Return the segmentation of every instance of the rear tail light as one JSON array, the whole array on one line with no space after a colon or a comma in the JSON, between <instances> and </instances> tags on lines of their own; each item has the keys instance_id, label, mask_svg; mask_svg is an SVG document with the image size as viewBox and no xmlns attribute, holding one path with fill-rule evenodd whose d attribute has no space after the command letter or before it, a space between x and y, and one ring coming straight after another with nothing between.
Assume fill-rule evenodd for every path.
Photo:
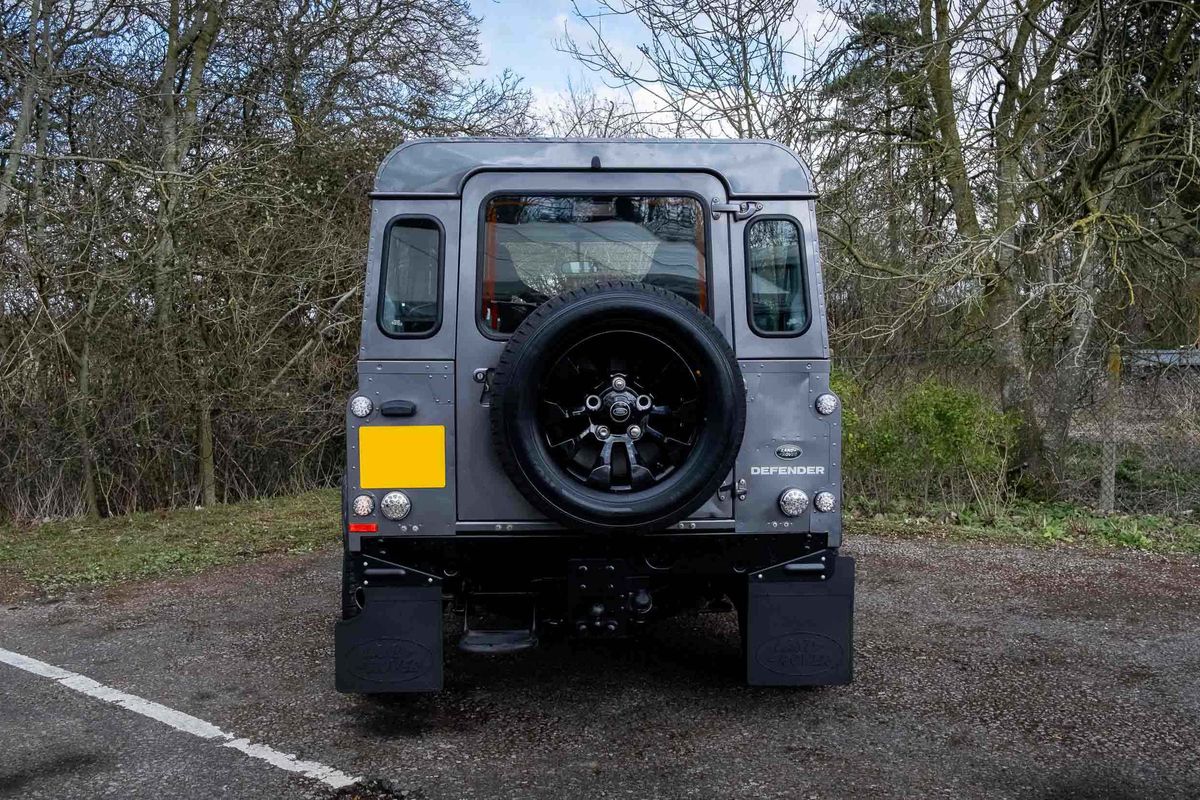
<instances>
[{"instance_id":1,"label":"rear tail light","mask_svg":"<svg viewBox=\"0 0 1200 800\"><path fill-rule=\"evenodd\" d=\"M826 393L819 396L815 402L815 406L818 413L824 416L833 414L837 409L839 405L839 400L834 394Z\"/></svg>"},{"instance_id":2,"label":"rear tail light","mask_svg":"<svg viewBox=\"0 0 1200 800\"><path fill-rule=\"evenodd\" d=\"M381 500L380 507L383 516L390 520L397 521L404 519L409 513L411 509L411 503L407 495L399 491L393 491L386 494Z\"/></svg>"},{"instance_id":3,"label":"rear tail light","mask_svg":"<svg viewBox=\"0 0 1200 800\"><path fill-rule=\"evenodd\" d=\"M373 403L369 398L360 395L355 397L351 400L350 407L351 413L356 417L363 418L369 416L373 409Z\"/></svg>"},{"instance_id":4,"label":"rear tail light","mask_svg":"<svg viewBox=\"0 0 1200 800\"><path fill-rule=\"evenodd\" d=\"M781 493L778 502L780 509L784 515L791 517L796 517L801 515L807 508L809 504L809 498L801 489L792 487L787 489Z\"/></svg>"}]
</instances>

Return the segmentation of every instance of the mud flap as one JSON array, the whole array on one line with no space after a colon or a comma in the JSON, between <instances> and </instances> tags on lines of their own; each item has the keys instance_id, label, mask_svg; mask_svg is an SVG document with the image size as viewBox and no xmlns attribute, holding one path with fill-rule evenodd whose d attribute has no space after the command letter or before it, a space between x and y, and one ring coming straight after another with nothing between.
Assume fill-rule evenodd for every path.
<instances>
[{"instance_id":1,"label":"mud flap","mask_svg":"<svg viewBox=\"0 0 1200 800\"><path fill-rule=\"evenodd\" d=\"M362 611L355 617L337 623L335 633L335 667L337 691L349 693L431 692L441 690L443 682L442 620L442 591L440 586L366 588Z\"/></svg>"},{"instance_id":2,"label":"mud flap","mask_svg":"<svg viewBox=\"0 0 1200 800\"><path fill-rule=\"evenodd\" d=\"M831 557L832 569L826 569L816 561L786 564L751 574L743 630L748 684L760 686L811 686L845 684L851 682L853 655L853 601L856 563L849 557Z\"/></svg>"}]
</instances>

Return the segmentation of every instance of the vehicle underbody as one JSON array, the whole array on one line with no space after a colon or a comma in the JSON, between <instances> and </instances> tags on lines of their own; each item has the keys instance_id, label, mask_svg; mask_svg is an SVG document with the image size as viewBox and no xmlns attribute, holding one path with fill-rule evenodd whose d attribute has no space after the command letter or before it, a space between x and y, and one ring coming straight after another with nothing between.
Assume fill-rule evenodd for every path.
<instances>
[{"instance_id":1,"label":"vehicle underbody","mask_svg":"<svg viewBox=\"0 0 1200 800\"><path fill-rule=\"evenodd\" d=\"M721 611L738 614L748 683L769 685L846 683L851 673L850 643L854 562L828 547L822 534L741 535L684 533L603 539L582 534L434 537L397 541L363 539L360 552L348 557L353 577L348 589L354 614L338 628L339 690L355 692L429 691L441 688L440 660L447 619L459 626L458 648L480 654L520 651L552 637L611 639L640 635L658 619L692 611ZM398 612L403 615L404 640L392 638ZM799 612L806 616L799 629L788 619Z\"/></svg>"}]
</instances>

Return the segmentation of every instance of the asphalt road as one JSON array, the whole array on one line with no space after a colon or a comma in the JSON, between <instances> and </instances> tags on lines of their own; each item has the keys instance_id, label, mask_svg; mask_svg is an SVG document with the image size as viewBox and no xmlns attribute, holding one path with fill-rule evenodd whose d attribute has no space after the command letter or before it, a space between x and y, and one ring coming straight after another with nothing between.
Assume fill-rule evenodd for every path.
<instances>
[{"instance_id":1,"label":"asphalt road","mask_svg":"<svg viewBox=\"0 0 1200 800\"><path fill-rule=\"evenodd\" d=\"M849 547L859 559L855 684L823 690L748 689L739 685L735 622L731 615L704 615L665 622L639 645L593 646L550 645L529 653L491 658L459 654L448 641L447 689L440 695L382 700L341 696L332 691L332 628L336 611L338 554L271 560L190 579L0 610L0 647L45 661L214 723L227 731L358 776L385 780L399 796L438 798L545 797L613 798L1006 797L1039 798L1200 798L1200 563L1193 559L858 538ZM328 797L327 787L0 663L0 798L199 798Z\"/></svg>"}]
</instances>

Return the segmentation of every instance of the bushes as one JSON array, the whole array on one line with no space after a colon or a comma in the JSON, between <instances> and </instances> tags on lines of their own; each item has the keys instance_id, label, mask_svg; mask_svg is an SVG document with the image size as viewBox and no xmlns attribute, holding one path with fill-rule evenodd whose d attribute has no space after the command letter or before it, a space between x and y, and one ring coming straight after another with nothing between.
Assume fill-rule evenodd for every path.
<instances>
[{"instance_id":1,"label":"bushes","mask_svg":"<svg viewBox=\"0 0 1200 800\"><path fill-rule=\"evenodd\" d=\"M972 502L986 506L1004 499L1009 454L1014 432L1013 422L975 391L930 380L905 389L898 394L864 400L865 394L851 379L837 374L833 383L844 402L846 496L861 508L887 508L903 501Z\"/></svg>"}]
</instances>

